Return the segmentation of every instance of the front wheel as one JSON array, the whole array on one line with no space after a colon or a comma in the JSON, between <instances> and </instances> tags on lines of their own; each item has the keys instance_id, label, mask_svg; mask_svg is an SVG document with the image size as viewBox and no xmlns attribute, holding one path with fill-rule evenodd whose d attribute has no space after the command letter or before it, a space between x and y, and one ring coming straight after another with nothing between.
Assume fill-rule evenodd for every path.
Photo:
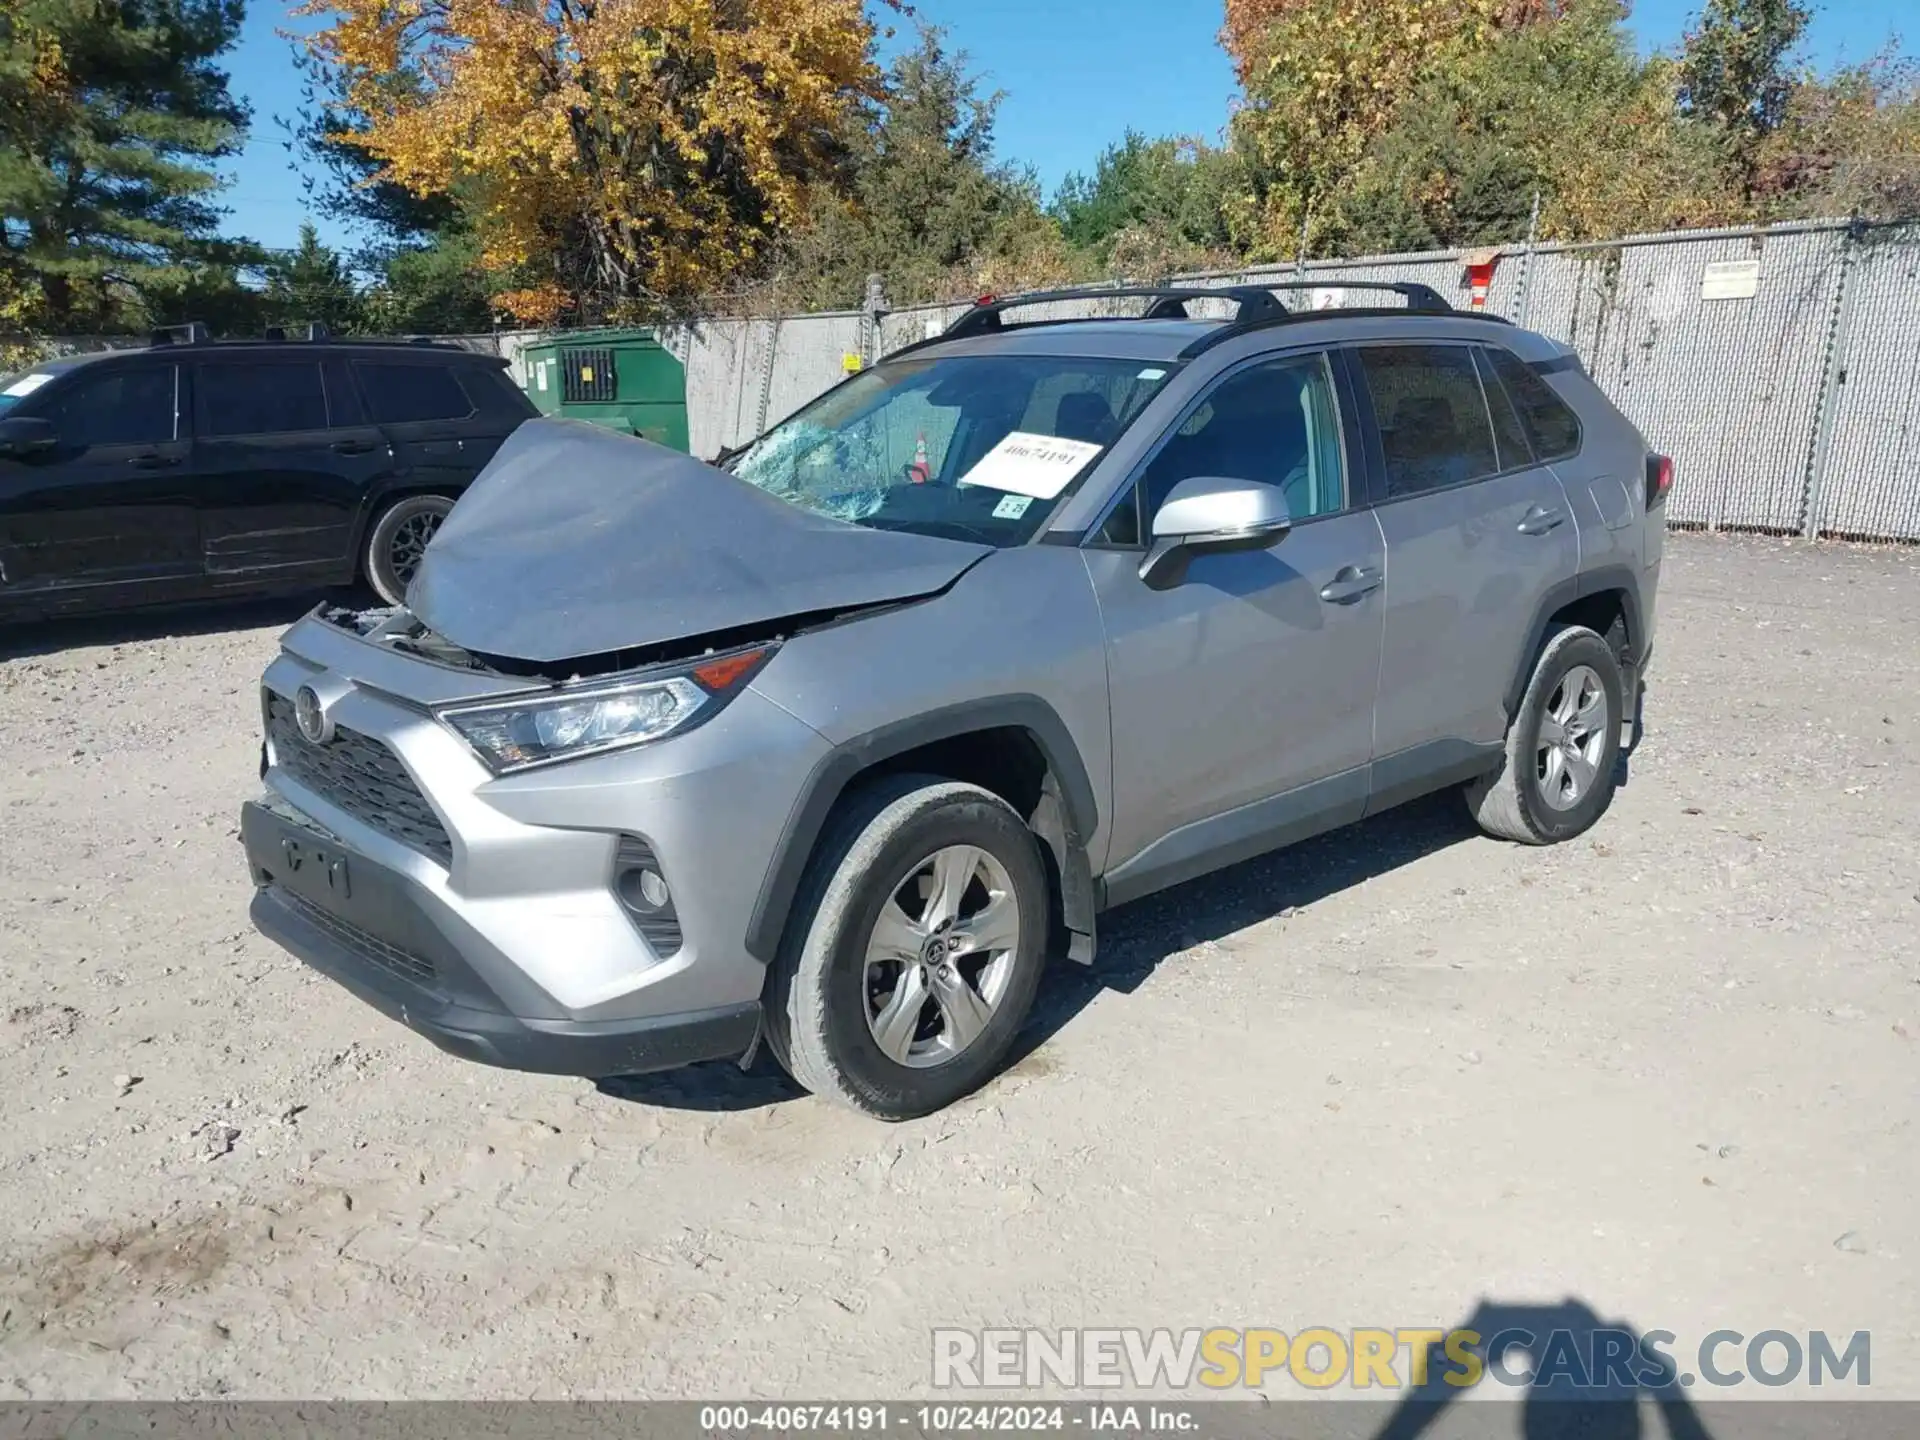
<instances>
[{"instance_id":1,"label":"front wheel","mask_svg":"<svg viewBox=\"0 0 1920 1440\"><path fill-rule=\"evenodd\" d=\"M1624 686L1618 658L1605 640L1591 629L1569 626L1551 633L1510 726L1502 768L1468 786L1465 793L1470 810L1486 833L1525 844L1546 845L1572 840L1593 826L1609 808L1617 786L1616 767L1622 727Z\"/></svg>"},{"instance_id":2,"label":"front wheel","mask_svg":"<svg viewBox=\"0 0 1920 1440\"><path fill-rule=\"evenodd\" d=\"M418 569L425 550L453 506L453 500L445 496L428 494L401 498L382 513L370 531L364 565L365 578L376 593L389 605L404 605L407 588Z\"/></svg>"},{"instance_id":3,"label":"front wheel","mask_svg":"<svg viewBox=\"0 0 1920 1440\"><path fill-rule=\"evenodd\" d=\"M805 1088L887 1121L906 1120L934 1113L973 1091L999 1069L1030 1009L1044 963L1049 924L1049 891L1034 835L1002 799L980 788L917 775L889 781L854 797L815 858L795 924L769 981L766 1014L768 1044L787 1071Z\"/></svg>"}]
</instances>

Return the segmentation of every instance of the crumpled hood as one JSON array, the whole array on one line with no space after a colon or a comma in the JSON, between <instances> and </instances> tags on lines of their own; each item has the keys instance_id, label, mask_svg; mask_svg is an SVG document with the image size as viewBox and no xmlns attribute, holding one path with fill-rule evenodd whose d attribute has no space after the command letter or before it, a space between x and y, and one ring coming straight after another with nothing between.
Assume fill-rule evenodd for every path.
<instances>
[{"instance_id":1,"label":"crumpled hood","mask_svg":"<svg viewBox=\"0 0 1920 1440\"><path fill-rule=\"evenodd\" d=\"M930 595L944 589L990 550L985 546L857 526L807 513L690 456L583 422L543 419L524 422L463 496L431 542L409 590L408 607L430 629L474 653L533 662L555 662L677 642L791 617Z\"/></svg>"}]
</instances>

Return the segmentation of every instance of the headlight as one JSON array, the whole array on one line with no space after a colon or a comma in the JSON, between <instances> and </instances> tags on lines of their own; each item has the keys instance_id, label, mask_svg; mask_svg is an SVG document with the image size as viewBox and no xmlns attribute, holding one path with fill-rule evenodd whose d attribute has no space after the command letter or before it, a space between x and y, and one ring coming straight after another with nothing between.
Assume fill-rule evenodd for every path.
<instances>
[{"instance_id":1,"label":"headlight","mask_svg":"<svg viewBox=\"0 0 1920 1440\"><path fill-rule=\"evenodd\" d=\"M503 701L439 710L438 718L458 733L496 774L634 746L669 736L714 713L739 692L773 654L770 646L705 659L696 665L616 683L599 683Z\"/></svg>"}]
</instances>

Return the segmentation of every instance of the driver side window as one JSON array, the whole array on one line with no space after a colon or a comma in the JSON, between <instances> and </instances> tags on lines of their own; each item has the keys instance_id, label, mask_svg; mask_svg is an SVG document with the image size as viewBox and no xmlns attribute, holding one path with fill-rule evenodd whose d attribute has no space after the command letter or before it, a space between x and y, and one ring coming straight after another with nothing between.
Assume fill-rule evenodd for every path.
<instances>
[{"instance_id":1,"label":"driver side window","mask_svg":"<svg viewBox=\"0 0 1920 1440\"><path fill-rule=\"evenodd\" d=\"M1176 428L1136 482L1134 503L1119 505L1102 528L1100 542L1117 546L1143 545L1159 507L1179 481L1200 476L1256 481L1282 489L1295 522L1343 510L1347 502L1339 419L1328 362L1323 354L1261 362L1224 378Z\"/></svg>"},{"instance_id":2,"label":"driver side window","mask_svg":"<svg viewBox=\"0 0 1920 1440\"><path fill-rule=\"evenodd\" d=\"M62 449L79 451L96 447L161 444L177 438L176 366L153 365L85 377L70 387L41 412L54 425Z\"/></svg>"}]
</instances>

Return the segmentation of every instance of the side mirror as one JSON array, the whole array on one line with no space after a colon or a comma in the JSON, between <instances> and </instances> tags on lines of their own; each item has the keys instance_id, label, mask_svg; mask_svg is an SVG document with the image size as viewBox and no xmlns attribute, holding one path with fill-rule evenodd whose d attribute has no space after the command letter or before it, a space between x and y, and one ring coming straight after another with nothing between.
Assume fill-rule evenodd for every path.
<instances>
[{"instance_id":1,"label":"side mirror","mask_svg":"<svg viewBox=\"0 0 1920 1440\"><path fill-rule=\"evenodd\" d=\"M57 433L52 423L44 419L29 417L12 417L0 420L0 456L19 458L52 449L57 443Z\"/></svg>"},{"instance_id":2,"label":"side mirror","mask_svg":"<svg viewBox=\"0 0 1920 1440\"><path fill-rule=\"evenodd\" d=\"M1157 589L1177 584L1184 575L1186 560L1194 554L1272 548L1291 531L1291 514L1285 494L1279 487L1261 482L1214 477L1191 477L1174 486L1153 519L1151 548L1139 571L1143 581Z\"/></svg>"}]
</instances>

